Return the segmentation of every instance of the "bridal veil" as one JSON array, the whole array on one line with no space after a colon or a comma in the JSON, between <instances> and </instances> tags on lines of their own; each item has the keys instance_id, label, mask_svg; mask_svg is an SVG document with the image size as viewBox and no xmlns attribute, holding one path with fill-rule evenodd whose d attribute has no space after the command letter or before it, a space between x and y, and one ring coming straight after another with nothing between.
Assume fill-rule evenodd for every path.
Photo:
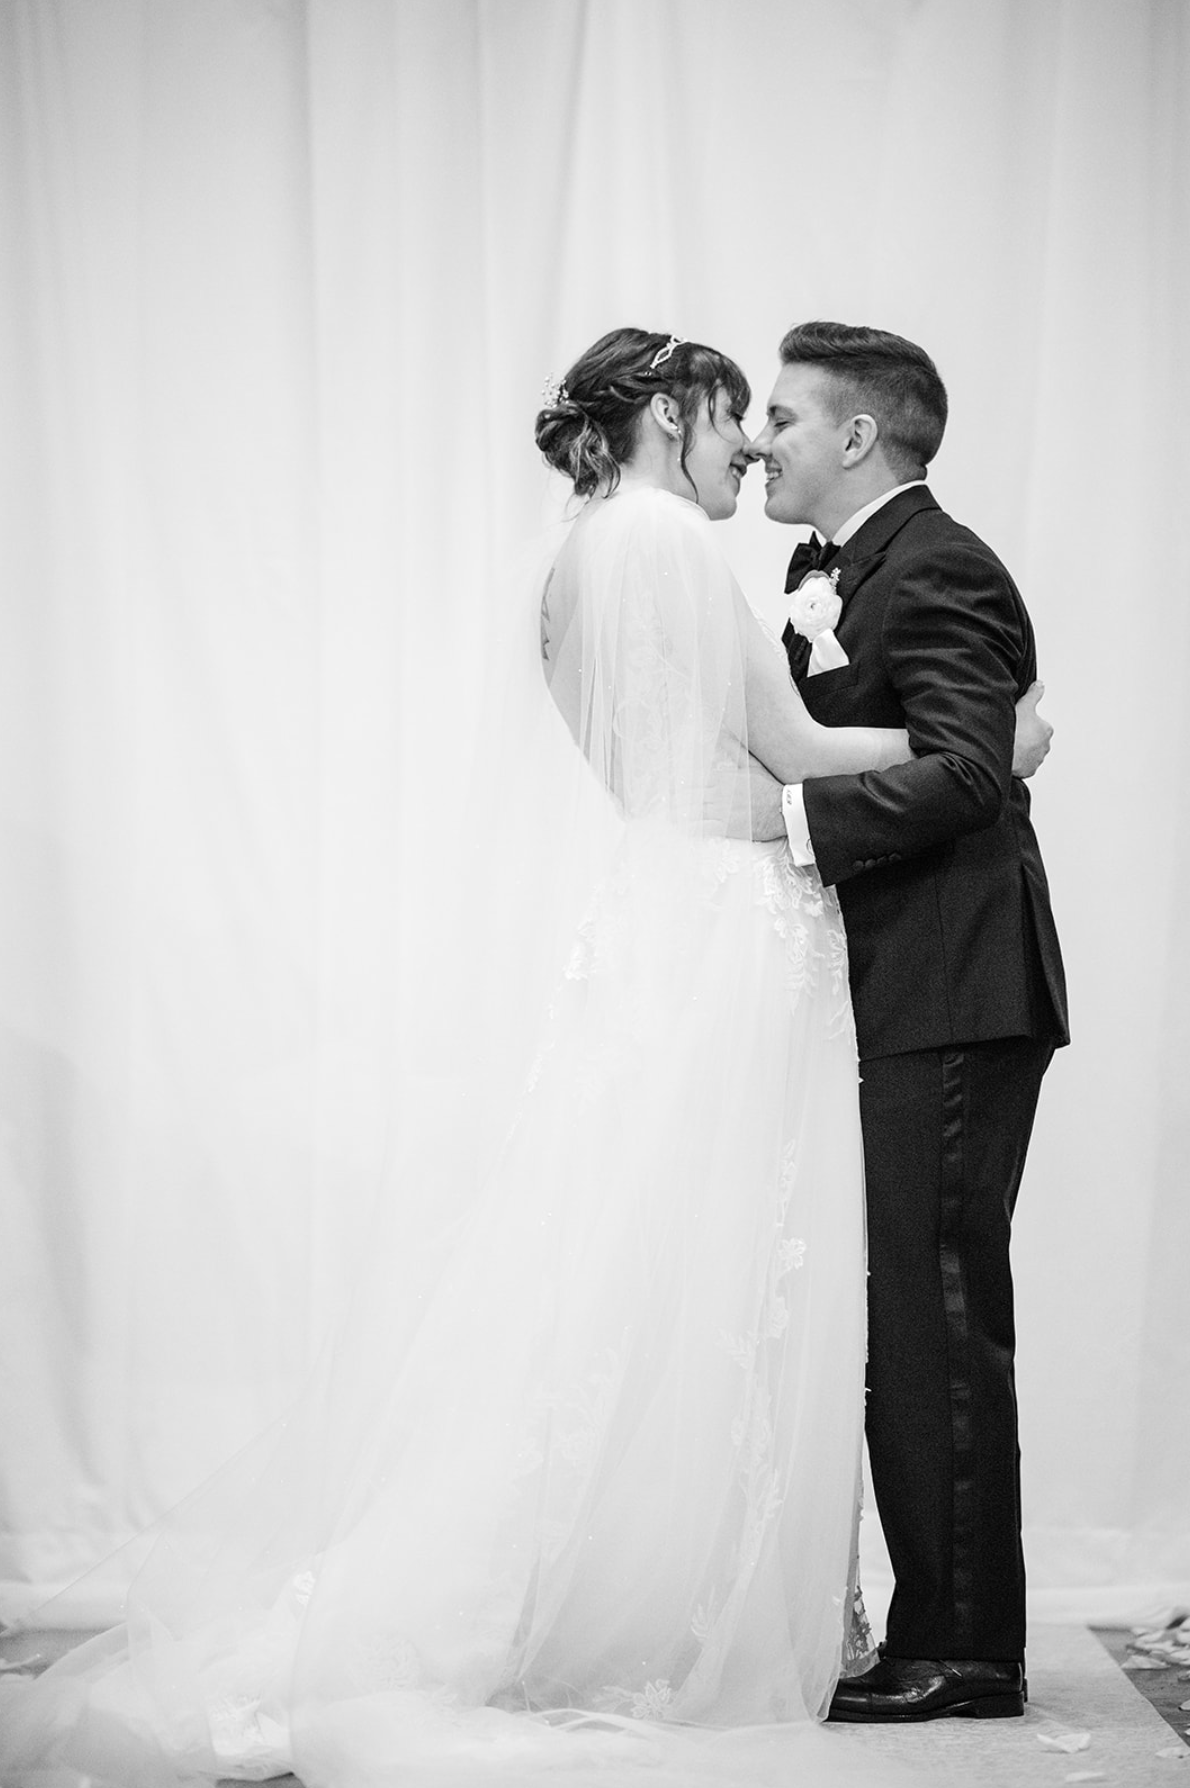
<instances>
[{"instance_id":1,"label":"bridal veil","mask_svg":"<svg viewBox=\"0 0 1190 1788\"><path fill-rule=\"evenodd\" d=\"M507 662L494 667L475 774L415 870L441 896L413 1005L424 1057L393 1095L400 1147L336 1334L298 1407L140 1540L123 1623L29 1683L3 1685L4 1782L158 1784L296 1772L308 1788L509 1781L559 1769L567 1780L695 1782L785 1780L795 1733L826 1749L804 1781L849 1780L845 1739L806 1733L866 1641L854 1586L864 1345L862 1174L845 944L834 898L780 846L749 842L745 659L751 619L701 510L665 492L628 490L586 506L509 616Z\"/></svg>"}]
</instances>

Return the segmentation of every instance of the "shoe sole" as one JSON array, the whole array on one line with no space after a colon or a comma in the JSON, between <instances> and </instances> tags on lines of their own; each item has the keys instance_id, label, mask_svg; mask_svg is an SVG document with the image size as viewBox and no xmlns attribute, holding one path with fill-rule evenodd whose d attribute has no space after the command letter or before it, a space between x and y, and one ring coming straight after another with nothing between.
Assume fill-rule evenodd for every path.
<instances>
[{"instance_id":1,"label":"shoe sole","mask_svg":"<svg viewBox=\"0 0 1190 1788\"><path fill-rule=\"evenodd\" d=\"M998 1718L1023 1716L1025 1711L1025 1696L1017 1691L1009 1694L981 1697L908 1712L892 1712L836 1710L832 1708L827 1717L830 1723L914 1723L945 1717Z\"/></svg>"}]
</instances>

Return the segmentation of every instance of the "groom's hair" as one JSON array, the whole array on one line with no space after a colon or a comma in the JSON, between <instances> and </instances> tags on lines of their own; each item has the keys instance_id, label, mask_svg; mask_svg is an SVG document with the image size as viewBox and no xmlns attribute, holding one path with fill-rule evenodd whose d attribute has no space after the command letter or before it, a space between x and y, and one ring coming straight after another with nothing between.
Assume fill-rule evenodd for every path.
<instances>
[{"instance_id":1,"label":"groom's hair","mask_svg":"<svg viewBox=\"0 0 1190 1788\"><path fill-rule=\"evenodd\" d=\"M939 448L947 419L947 394L933 361L921 347L895 334L871 328L818 320L797 325L784 336L779 350L782 363L815 365L827 374L822 399L836 424L851 414L868 413L877 421L879 442L891 469L904 479L922 475Z\"/></svg>"}]
</instances>

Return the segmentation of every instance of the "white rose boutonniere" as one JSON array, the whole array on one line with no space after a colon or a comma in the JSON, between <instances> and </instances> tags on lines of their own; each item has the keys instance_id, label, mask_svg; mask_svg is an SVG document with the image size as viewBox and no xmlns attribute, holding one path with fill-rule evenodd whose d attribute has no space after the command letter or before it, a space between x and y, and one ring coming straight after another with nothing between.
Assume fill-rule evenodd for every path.
<instances>
[{"instance_id":1,"label":"white rose boutonniere","mask_svg":"<svg viewBox=\"0 0 1190 1788\"><path fill-rule=\"evenodd\" d=\"M838 571L809 571L793 594L790 609L790 620L796 632L813 642L824 632L833 630L841 614L842 602L837 590Z\"/></svg>"},{"instance_id":2,"label":"white rose boutonniere","mask_svg":"<svg viewBox=\"0 0 1190 1788\"><path fill-rule=\"evenodd\" d=\"M795 631L811 642L811 652L806 674L813 675L824 670L840 668L848 664L847 655L833 633L842 611L842 600L837 591L838 568L830 571L809 571L792 596L790 608L790 621Z\"/></svg>"}]
</instances>

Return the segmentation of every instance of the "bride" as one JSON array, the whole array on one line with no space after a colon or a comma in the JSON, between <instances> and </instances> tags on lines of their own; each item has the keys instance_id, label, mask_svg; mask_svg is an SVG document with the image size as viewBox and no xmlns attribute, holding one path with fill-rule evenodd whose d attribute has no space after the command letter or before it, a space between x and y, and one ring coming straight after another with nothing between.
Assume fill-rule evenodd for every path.
<instances>
[{"instance_id":1,"label":"bride","mask_svg":"<svg viewBox=\"0 0 1190 1788\"><path fill-rule=\"evenodd\" d=\"M585 501L531 601L533 694L522 692L523 794L548 823L550 886L582 891L574 911L503 865L477 863L472 922L523 989L491 1077L512 1064L521 1089L459 1222L415 1241L395 1207L396 1245L373 1256L323 1373L292 1415L161 1523L117 1629L81 1646L35 1681L2 1683L0 1780L158 1784L298 1773L308 1788L524 1778L535 1771L641 1767L650 1782L716 1779L714 1728L803 1728L822 1717L841 1668L858 1668L871 1645L855 1585L864 1363L864 1247L856 1059L842 922L833 894L779 842L752 842L754 799L775 782L888 766L909 756L904 732L823 728L807 716L777 644L743 600L710 526L733 511L744 470L746 382L734 363L703 345L621 328L583 353L537 421L537 444ZM548 957L539 1009L531 970L490 927L487 888L528 952ZM569 809L542 793L553 770L570 783ZM560 955L550 926L562 917L571 931Z\"/></svg>"}]
</instances>

